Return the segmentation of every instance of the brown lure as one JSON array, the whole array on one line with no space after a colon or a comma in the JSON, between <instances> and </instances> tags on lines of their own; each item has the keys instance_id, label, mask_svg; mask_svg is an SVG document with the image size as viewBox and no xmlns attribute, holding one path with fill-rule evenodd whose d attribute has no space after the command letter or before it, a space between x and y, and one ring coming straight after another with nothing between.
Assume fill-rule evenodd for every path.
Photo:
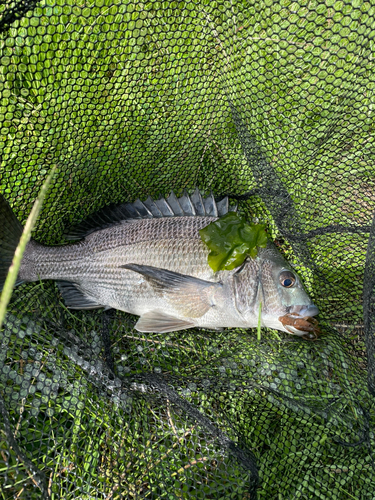
<instances>
[{"instance_id":1,"label":"brown lure","mask_svg":"<svg viewBox=\"0 0 375 500\"><path fill-rule=\"evenodd\" d=\"M304 318L296 314L287 314L278 318L283 325L290 333L295 334L289 327L292 327L297 330L303 332L307 332L303 335L300 336L306 340L313 341L317 340L321 332L318 321L314 317Z\"/></svg>"}]
</instances>

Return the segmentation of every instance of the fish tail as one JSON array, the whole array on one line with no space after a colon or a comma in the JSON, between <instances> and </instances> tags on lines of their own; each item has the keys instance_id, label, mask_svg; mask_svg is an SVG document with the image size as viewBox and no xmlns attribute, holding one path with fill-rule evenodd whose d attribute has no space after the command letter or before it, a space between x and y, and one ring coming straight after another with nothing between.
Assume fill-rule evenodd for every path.
<instances>
[{"instance_id":1,"label":"fish tail","mask_svg":"<svg viewBox=\"0 0 375 500\"><path fill-rule=\"evenodd\" d=\"M22 226L14 214L9 204L0 193L0 291L2 290L8 273L9 268L12 262L14 254L20 239L23 230ZM17 284L21 283L20 279L16 283Z\"/></svg>"}]
</instances>

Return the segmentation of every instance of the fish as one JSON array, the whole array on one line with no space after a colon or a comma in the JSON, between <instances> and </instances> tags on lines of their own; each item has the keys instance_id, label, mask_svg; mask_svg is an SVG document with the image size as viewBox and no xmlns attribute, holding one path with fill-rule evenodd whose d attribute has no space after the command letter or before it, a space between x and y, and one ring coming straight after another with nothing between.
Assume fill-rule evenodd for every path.
<instances>
[{"instance_id":1,"label":"fish","mask_svg":"<svg viewBox=\"0 0 375 500\"><path fill-rule=\"evenodd\" d=\"M211 192L206 198L198 188L190 196L186 191L178 198L173 191L167 198L141 200L103 208L67 232L67 245L47 246L30 239L23 256L16 284L45 280L55 280L67 307L73 309L113 308L139 316L135 329L147 333L163 333L195 328L218 330L226 328L253 328L257 326L260 311L260 325L304 337L311 329L311 319L319 312L306 291L300 278L273 243L269 241L265 248L260 248L256 258L247 257L241 265L230 271L212 271L207 260L209 252L198 231L230 211L236 211L237 207L230 207L228 197L217 200ZM0 291L3 285L23 228L2 194L0 200Z\"/></svg>"}]
</instances>

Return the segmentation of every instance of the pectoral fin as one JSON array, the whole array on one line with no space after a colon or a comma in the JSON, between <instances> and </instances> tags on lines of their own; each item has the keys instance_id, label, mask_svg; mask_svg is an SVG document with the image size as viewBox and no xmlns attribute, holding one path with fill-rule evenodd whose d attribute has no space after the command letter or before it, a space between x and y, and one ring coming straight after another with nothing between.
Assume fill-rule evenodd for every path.
<instances>
[{"instance_id":1,"label":"pectoral fin","mask_svg":"<svg viewBox=\"0 0 375 500\"><path fill-rule=\"evenodd\" d=\"M170 316L158 311L152 311L143 315L142 315L136 324L135 329L140 332L163 333L172 332L185 329L191 328L195 326L192 322L187 321L183 320Z\"/></svg>"},{"instance_id":2,"label":"pectoral fin","mask_svg":"<svg viewBox=\"0 0 375 500\"><path fill-rule=\"evenodd\" d=\"M155 289L164 295L177 311L187 318L197 318L202 316L212 307L216 305L215 295L220 292L222 288L222 284L203 280L190 276L151 266L132 264L121 266L121 267L141 274L150 282Z\"/></svg>"}]
</instances>

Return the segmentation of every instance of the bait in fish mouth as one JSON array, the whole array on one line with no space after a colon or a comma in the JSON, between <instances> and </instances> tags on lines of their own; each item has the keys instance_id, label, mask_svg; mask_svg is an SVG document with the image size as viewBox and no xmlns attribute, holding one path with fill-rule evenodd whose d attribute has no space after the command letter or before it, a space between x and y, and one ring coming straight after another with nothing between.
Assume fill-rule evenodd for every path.
<instances>
[{"instance_id":1,"label":"bait in fish mouth","mask_svg":"<svg viewBox=\"0 0 375 500\"><path fill-rule=\"evenodd\" d=\"M198 231L235 208L229 206L228 197L216 202L212 194L205 198L197 188L191 196L186 193L178 199L172 191L168 198L140 200L102 209L74 228L66 237L77 242L59 246L45 246L31 239L26 248L21 264L17 284L48 279L56 280L60 291L68 308L77 309L114 308L140 316L135 328L141 332L165 333L196 327L213 329L237 327L252 328L258 326L258 315L261 302L261 325L300 336L314 334L318 331L312 316L318 315L318 310L305 291L299 277L272 243L260 249L255 259L248 258L237 269L213 272L207 261L209 251ZM0 291L3 285L23 228L4 198L0 195Z\"/></svg>"},{"instance_id":2,"label":"bait in fish mouth","mask_svg":"<svg viewBox=\"0 0 375 500\"><path fill-rule=\"evenodd\" d=\"M296 313L294 314L287 314L279 318L279 321L283 324L285 328L289 333L302 336L304 339L312 341L317 340L321 332L318 322L314 317L303 317Z\"/></svg>"}]
</instances>

